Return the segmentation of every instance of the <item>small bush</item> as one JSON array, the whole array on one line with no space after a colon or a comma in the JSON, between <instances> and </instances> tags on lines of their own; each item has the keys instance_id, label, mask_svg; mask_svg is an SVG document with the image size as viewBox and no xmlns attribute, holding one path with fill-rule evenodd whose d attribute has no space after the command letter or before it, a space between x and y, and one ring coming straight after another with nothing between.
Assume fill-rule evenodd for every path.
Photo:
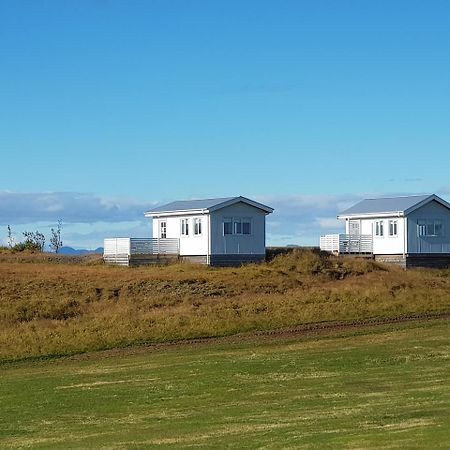
<instances>
[{"instance_id":1,"label":"small bush","mask_svg":"<svg viewBox=\"0 0 450 450\"><path fill-rule=\"evenodd\" d=\"M269 264L270 266L290 271L294 271L308 275L324 275L333 279L342 279L350 275L361 275L378 270L386 270L383 266L370 259L362 258L356 258L338 257L325 253L311 250L297 249L289 253L277 256Z\"/></svg>"},{"instance_id":2,"label":"small bush","mask_svg":"<svg viewBox=\"0 0 450 450\"><path fill-rule=\"evenodd\" d=\"M36 243L30 241L26 241L14 245L12 248L13 253L14 252L21 252L25 251L36 252L40 252L42 251L40 245Z\"/></svg>"}]
</instances>

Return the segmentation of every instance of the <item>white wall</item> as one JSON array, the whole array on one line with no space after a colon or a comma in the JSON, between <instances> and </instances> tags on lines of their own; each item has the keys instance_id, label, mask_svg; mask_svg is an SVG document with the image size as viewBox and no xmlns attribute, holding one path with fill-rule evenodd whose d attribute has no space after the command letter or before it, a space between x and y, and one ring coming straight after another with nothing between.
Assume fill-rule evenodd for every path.
<instances>
[{"instance_id":1,"label":"white wall","mask_svg":"<svg viewBox=\"0 0 450 450\"><path fill-rule=\"evenodd\" d=\"M363 234L373 234L373 254L402 254L406 252L405 231L405 218L401 217L390 217L388 218L379 218L378 221L383 221L384 225L384 236L375 236L375 225L376 219L364 219L362 227L363 231ZM389 236L389 220L397 220L397 236Z\"/></svg>"},{"instance_id":2,"label":"white wall","mask_svg":"<svg viewBox=\"0 0 450 450\"><path fill-rule=\"evenodd\" d=\"M160 238L160 222L165 221L167 225L167 229L166 238L178 238L180 243L180 255L185 256L190 256L207 255L209 242L208 229L209 215L205 214L206 215L195 215L173 216L162 218L153 218L153 238ZM202 235L194 235L194 218L202 218ZM181 219L188 219L189 223L189 236L181 236Z\"/></svg>"},{"instance_id":3,"label":"white wall","mask_svg":"<svg viewBox=\"0 0 450 450\"><path fill-rule=\"evenodd\" d=\"M405 237L405 218L401 217L397 217L374 218L366 218L360 219L360 234L371 235L373 236L373 254L402 254L406 252ZM384 236L375 236L375 221L383 221L384 225ZM389 236L389 220L397 220L397 236ZM346 219L346 233L349 234L349 221Z\"/></svg>"},{"instance_id":4,"label":"white wall","mask_svg":"<svg viewBox=\"0 0 450 450\"><path fill-rule=\"evenodd\" d=\"M211 213L211 254L215 255L234 254L250 254L265 255L265 213L259 209L244 203L238 203L228 207L220 209ZM224 235L223 230L223 222L224 218L251 218L251 235Z\"/></svg>"}]
</instances>

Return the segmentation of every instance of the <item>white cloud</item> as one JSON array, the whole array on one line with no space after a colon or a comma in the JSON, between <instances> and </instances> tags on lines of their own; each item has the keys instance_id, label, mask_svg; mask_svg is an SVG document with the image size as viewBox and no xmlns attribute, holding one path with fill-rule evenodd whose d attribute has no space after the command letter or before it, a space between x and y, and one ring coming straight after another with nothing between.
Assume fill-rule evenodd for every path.
<instances>
[{"instance_id":1,"label":"white cloud","mask_svg":"<svg viewBox=\"0 0 450 450\"><path fill-rule=\"evenodd\" d=\"M343 226L336 218L337 214L362 199L364 195L344 195L317 196L307 195L285 196L274 196L256 197L257 200L274 208L274 214L267 217L267 240L269 245L285 245L289 244L304 245L317 245L321 234L341 231Z\"/></svg>"},{"instance_id":2,"label":"white cloud","mask_svg":"<svg viewBox=\"0 0 450 450\"><path fill-rule=\"evenodd\" d=\"M11 225L16 242L23 240L22 232L26 230L39 230L49 237L51 228L56 226L57 219L63 220L63 241L64 245L76 247L95 248L101 246L105 237L111 236L150 236L151 228L148 220L144 219L143 213L158 203L154 202L143 202L128 198L103 197L96 194L67 192L21 193L2 191L0 195L0 241L4 246L7 242L6 233L6 225Z\"/></svg>"},{"instance_id":3,"label":"white cloud","mask_svg":"<svg viewBox=\"0 0 450 450\"><path fill-rule=\"evenodd\" d=\"M80 247L94 249L103 245L103 239L107 237L151 237L151 227L149 219L144 221L109 223L105 223L72 225L64 228L62 233L64 245L70 246L76 248Z\"/></svg>"},{"instance_id":4,"label":"white cloud","mask_svg":"<svg viewBox=\"0 0 450 450\"><path fill-rule=\"evenodd\" d=\"M143 212L158 203L149 201L145 203L129 198L111 198L85 193L56 192L50 193L28 193L0 192L0 225L5 227L4 232L6 236L6 225L11 224L16 235L16 240L20 240L22 231L38 229L48 236L59 218L63 220L63 237L64 245L78 247L95 248L102 245L104 237L134 236L139 237L151 236L151 225L143 217ZM344 196L298 196L279 196L261 197L256 199L275 208L274 214L268 216L267 229L268 244L275 245L297 244L302 245L316 245L319 235L329 231L335 231L338 225L334 219L339 211L362 198L356 195ZM4 240L3 233L0 233L0 239Z\"/></svg>"},{"instance_id":5,"label":"white cloud","mask_svg":"<svg viewBox=\"0 0 450 450\"><path fill-rule=\"evenodd\" d=\"M334 217L330 217L332 218L316 218L316 222L322 230L323 229L334 229L338 228L343 225L341 221Z\"/></svg>"},{"instance_id":6,"label":"white cloud","mask_svg":"<svg viewBox=\"0 0 450 450\"><path fill-rule=\"evenodd\" d=\"M157 202L142 202L128 198L116 198L102 197L94 194L66 192L34 193L21 193L0 191L0 225L15 225L47 221L54 221L61 219L66 223L81 223L112 222L142 219L144 211L149 209Z\"/></svg>"},{"instance_id":7,"label":"white cloud","mask_svg":"<svg viewBox=\"0 0 450 450\"><path fill-rule=\"evenodd\" d=\"M6 225L11 224L16 236L16 240L20 240L22 231L38 229L48 236L60 217L63 221L63 244L76 247L95 248L102 245L104 238L126 236L142 237L151 236L151 222L143 218L143 212L158 203L153 201L143 202L128 198L113 198L84 193L26 193L0 192L0 242L6 243ZM329 233L335 233L343 230L343 224L336 219L337 214L363 198L378 196L375 194L351 194L347 195L314 196L310 195L274 196L255 197L255 199L274 208L275 212L267 217L267 245L318 245L319 235ZM443 188L439 193L444 194L450 191Z\"/></svg>"}]
</instances>

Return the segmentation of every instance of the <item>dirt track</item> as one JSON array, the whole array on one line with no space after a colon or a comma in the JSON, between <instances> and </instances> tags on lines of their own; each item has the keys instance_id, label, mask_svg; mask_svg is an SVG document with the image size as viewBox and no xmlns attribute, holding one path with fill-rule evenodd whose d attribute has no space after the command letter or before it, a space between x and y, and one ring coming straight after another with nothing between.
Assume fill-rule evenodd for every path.
<instances>
[{"instance_id":1,"label":"dirt track","mask_svg":"<svg viewBox=\"0 0 450 450\"><path fill-rule=\"evenodd\" d=\"M203 345L208 344L250 342L256 340L284 339L315 335L324 335L339 331L370 329L380 326L394 324L400 324L404 323L437 320L446 320L450 319L450 312L442 313L429 313L418 315L407 315L388 318L380 318L364 320L344 322L328 322L308 324L292 328L281 329L268 331L256 331L227 336L215 337L207 337L158 343L150 343L127 347L110 349L97 352L90 352L67 357L74 360L85 359L90 359L94 357L113 357L119 354L128 355L144 353L150 351L181 347Z\"/></svg>"}]
</instances>

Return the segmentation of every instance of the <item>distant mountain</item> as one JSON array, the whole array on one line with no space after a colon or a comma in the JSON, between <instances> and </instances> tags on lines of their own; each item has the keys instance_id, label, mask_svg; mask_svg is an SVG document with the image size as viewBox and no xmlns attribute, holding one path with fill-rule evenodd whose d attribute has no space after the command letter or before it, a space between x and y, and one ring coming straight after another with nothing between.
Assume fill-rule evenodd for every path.
<instances>
[{"instance_id":1,"label":"distant mountain","mask_svg":"<svg viewBox=\"0 0 450 450\"><path fill-rule=\"evenodd\" d=\"M99 247L94 250L82 249L75 249L71 247L67 246L63 246L59 251L60 254L73 255L80 255L96 253L102 254L103 252L103 247Z\"/></svg>"}]
</instances>

